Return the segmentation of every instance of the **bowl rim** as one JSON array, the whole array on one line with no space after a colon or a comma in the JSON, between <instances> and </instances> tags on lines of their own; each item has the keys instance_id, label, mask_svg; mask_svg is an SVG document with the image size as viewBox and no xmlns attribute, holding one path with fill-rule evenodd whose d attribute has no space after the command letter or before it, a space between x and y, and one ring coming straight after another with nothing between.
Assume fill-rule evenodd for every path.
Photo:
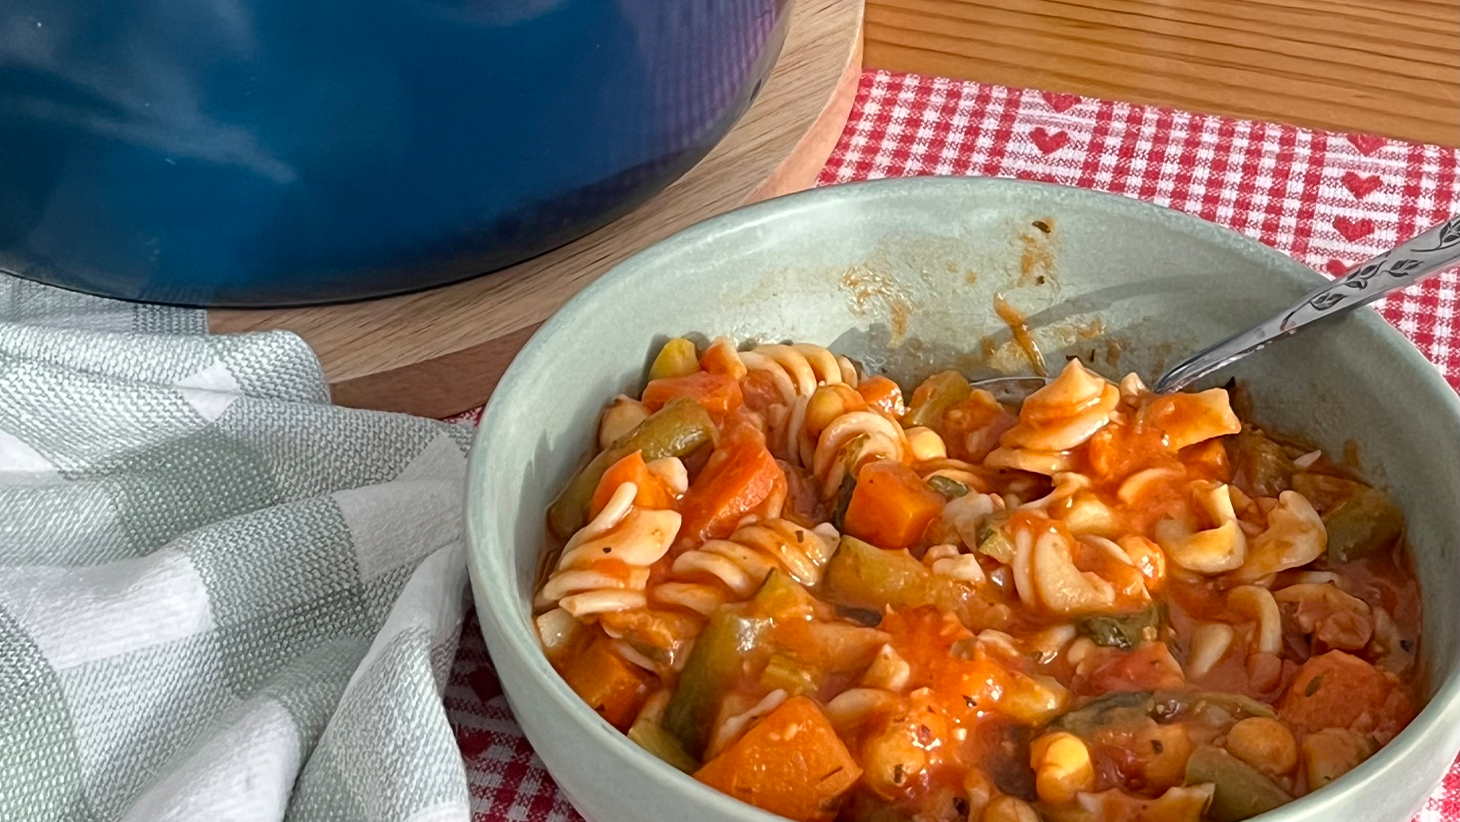
<instances>
[{"instance_id":1,"label":"bowl rim","mask_svg":"<svg viewBox=\"0 0 1460 822\"><path fill-rule=\"evenodd\" d=\"M493 627L518 665L573 723L657 784L690 802L748 822L785 822L779 817L705 786L639 747L584 704L549 664L533 632L518 619L515 585L499 574L489 582L478 580L477 563L491 541L484 510L476 501L490 498L493 472L487 470L490 448L484 443L506 413L504 398L530 383L533 371L548 362L543 354L550 340L573 327L573 318L606 292L651 274L659 260L680 253L680 249L732 230L743 231L774 220L794 219L804 212L887 192L893 202L898 196L925 196L936 189L1038 191L1172 224L1268 262L1300 282L1317 287L1328 280L1293 258L1229 228L1159 204L1100 191L1038 181L983 177L926 176L859 181L805 190L734 209L689 226L629 256L570 298L532 335L500 378L479 422L469 458L466 509L467 558L478 617L487 636ZM1340 812L1356 787L1402 766L1401 762L1444 735L1443 718L1460 713L1460 670L1457 666L1436 683L1428 703L1397 736L1353 770L1318 791L1254 818L1267 822L1289 822L1301 814L1313 818L1323 812ZM1440 395L1453 418L1460 421L1460 398L1436 368L1406 337L1372 310L1351 312L1339 322L1357 323L1378 335L1428 392Z\"/></svg>"}]
</instances>

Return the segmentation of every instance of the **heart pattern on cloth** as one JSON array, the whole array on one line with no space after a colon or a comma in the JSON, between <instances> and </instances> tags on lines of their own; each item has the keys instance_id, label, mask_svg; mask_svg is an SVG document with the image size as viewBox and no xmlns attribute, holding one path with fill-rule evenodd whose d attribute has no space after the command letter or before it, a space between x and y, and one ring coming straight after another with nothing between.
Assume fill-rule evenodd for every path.
<instances>
[{"instance_id":1,"label":"heart pattern on cloth","mask_svg":"<svg viewBox=\"0 0 1460 822\"><path fill-rule=\"evenodd\" d=\"M1324 267L1327 272L1335 277L1340 277L1347 273L1350 267L1348 264L1336 259L1329 259Z\"/></svg>"},{"instance_id":2,"label":"heart pattern on cloth","mask_svg":"<svg viewBox=\"0 0 1460 822\"><path fill-rule=\"evenodd\" d=\"M1372 233L1375 227L1374 222L1368 218L1353 219L1346 216L1339 216L1334 218L1333 225L1340 235L1350 242L1355 242L1362 239Z\"/></svg>"},{"instance_id":3,"label":"heart pattern on cloth","mask_svg":"<svg viewBox=\"0 0 1460 822\"><path fill-rule=\"evenodd\" d=\"M1046 155L1052 154L1067 145L1069 141L1069 135L1063 130L1051 133L1041 126L1033 129L1030 133L1030 137L1042 153Z\"/></svg>"},{"instance_id":4,"label":"heart pattern on cloth","mask_svg":"<svg viewBox=\"0 0 1460 822\"><path fill-rule=\"evenodd\" d=\"M1078 103L1082 99L1079 95L1057 92L1044 91L1040 95L1052 109L1058 113L1062 113L1068 110Z\"/></svg>"},{"instance_id":5,"label":"heart pattern on cloth","mask_svg":"<svg viewBox=\"0 0 1460 822\"><path fill-rule=\"evenodd\" d=\"M1389 142L1384 138L1371 134L1347 134L1346 138L1358 151L1366 156L1372 155Z\"/></svg>"},{"instance_id":6,"label":"heart pattern on cloth","mask_svg":"<svg viewBox=\"0 0 1460 822\"><path fill-rule=\"evenodd\" d=\"M1345 188L1357 199L1361 200L1369 194L1382 186L1382 179L1377 175L1361 176L1350 170L1345 172L1341 177L1341 181Z\"/></svg>"}]
</instances>

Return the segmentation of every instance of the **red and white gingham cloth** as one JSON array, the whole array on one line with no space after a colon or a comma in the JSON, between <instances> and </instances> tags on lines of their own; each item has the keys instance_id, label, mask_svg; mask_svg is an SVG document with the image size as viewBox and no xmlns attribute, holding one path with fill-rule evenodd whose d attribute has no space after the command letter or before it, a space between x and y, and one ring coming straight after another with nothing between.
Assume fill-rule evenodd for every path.
<instances>
[{"instance_id":1,"label":"red and white gingham cloth","mask_svg":"<svg viewBox=\"0 0 1460 822\"><path fill-rule=\"evenodd\" d=\"M942 175L1005 176L1077 185L1155 202L1225 225L1333 275L1460 212L1460 150L1404 143L1373 136L1339 134L1082 97L912 75L870 72L863 75L849 122L818 183L822 185L891 176ZM446 706L466 763L475 822L557 822L580 819L557 789L506 708L474 619L470 621L446 696ZM1452 271L1374 305L1409 338L1460 389L1460 273ZM1420 822L1460 822L1460 766L1455 766L1419 815Z\"/></svg>"}]
</instances>

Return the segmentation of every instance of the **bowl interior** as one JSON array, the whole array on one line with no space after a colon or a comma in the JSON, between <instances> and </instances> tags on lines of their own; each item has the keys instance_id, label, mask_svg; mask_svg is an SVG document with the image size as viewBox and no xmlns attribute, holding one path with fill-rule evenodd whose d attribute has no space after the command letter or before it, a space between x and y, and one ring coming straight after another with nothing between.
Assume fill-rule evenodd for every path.
<instances>
[{"instance_id":1,"label":"bowl interior","mask_svg":"<svg viewBox=\"0 0 1460 822\"><path fill-rule=\"evenodd\" d=\"M590 446L601 406L619 391L638 389L647 362L664 338L677 335L819 342L905 384L952 366L971 377L1028 371L1027 363L991 306L998 293L1026 315L1036 340L1054 365L1076 355L1111 378L1134 370L1148 380L1193 351L1272 314L1320 282L1317 274L1270 250L1194 218L1114 196L1024 182L945 178L891 181L826 189L769 202L701 224L623 263L569 304L534 337L502 380L483 419L473 460L469 516L474 586L494 655L527 667L547 698L606 728L555 676L538 650L529 625L531 592L543 534L543 511ZM1357 460L1362 476L1390 491L1408 518L1409 538L1426 601L1422 659L1433 712L1455 701L1460 627L1460 505L1460 414L1454 394L1427 361L1371 311L1363 311L1292 338L1236 365L1211 383L1235 376L1251 385L1257 423ZM1362 767L1373 774L1384 768L1388 749Z\"/></svg>"}]
</instances>

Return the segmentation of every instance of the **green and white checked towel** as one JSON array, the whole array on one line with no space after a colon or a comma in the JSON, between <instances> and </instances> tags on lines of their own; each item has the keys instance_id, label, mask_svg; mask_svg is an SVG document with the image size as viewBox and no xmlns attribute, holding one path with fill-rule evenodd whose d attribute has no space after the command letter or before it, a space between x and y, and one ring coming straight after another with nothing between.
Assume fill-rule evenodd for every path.
<instances>
[{"instance_id":1,"label":"green and white checked towel","mask_svg":"<svg viewBox=\"0 0 1460 822\"><path fill-rule=\"evenodd\" d=\"M203 312L129 305L71 294L0 276L0 821L93 820L260 822L283 819L418 822L469 819L465 773L440 700L463 618L465 585L460 509L470 430L429 420L333 407L313 353L292 334L207 337Z\"/></svg>"}]
</instances>

